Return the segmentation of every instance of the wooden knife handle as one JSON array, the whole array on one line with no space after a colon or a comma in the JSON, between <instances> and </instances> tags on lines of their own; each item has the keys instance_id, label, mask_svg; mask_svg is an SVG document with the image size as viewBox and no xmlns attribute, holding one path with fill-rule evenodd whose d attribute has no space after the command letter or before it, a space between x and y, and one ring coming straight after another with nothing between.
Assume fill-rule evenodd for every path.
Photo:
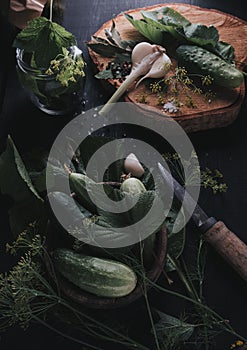
<instances>
[{"instance_id":1,"label":"wooden knife handle","mask_svg":"<svg viewBox=\"0 0 247 350\"><path fill-rule=\"evenodd\" d=\"M213 246L220 255L234 268L245 281L247 281L247 245L242 241L232 232L228 229L222 221L218 221L208 230L204 234L204 239Z\"/></svg>"}]
</instances>

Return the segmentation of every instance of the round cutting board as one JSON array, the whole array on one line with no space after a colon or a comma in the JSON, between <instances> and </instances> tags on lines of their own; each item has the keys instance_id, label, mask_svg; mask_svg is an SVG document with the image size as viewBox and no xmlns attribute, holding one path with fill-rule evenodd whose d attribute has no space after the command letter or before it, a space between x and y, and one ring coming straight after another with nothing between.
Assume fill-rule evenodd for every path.
<instances>
[{"instance_id":1,"label":"round cutting board","mask_svg":"<svg viewBox=\"0 0 247 350\"><path fill-rule=\"evenodd\" d=\"M174 113L165 112L162 104L159 104L157 95L150 92L144 81L136 89L133 84L124 95L125 100L138 105L142 102L142 110L150 116L150 112L154 111L160 115L169 115L173 118L183 127L186 132L192 132L226 126L233 122L239 114L240 108L245 96L245 83L235 89L230 89L219 87L214 84L210 88L213 92L213 97L209 97L205 95L190 93L193 103L188 103L187 92L179 91L179 99L181 106L178 112ZM137 19L142 18L141 11L150 11L157 10L164 6L170 7L177 11L188 19L193 23L200 23L208 26L213 25L217 28L221 41L225 41L233 46L235 50L235 60L240 70L247 61L247 23L240 19L228 14L212 9L207 9L185 4L161 4L158 5L130 10L125 12ZM146 39L138 33L122 13L113 19L117 29L123 39L130 40L146 41ZM99 72L103 70L111 59L101 56L90 49L89 50L90 55ZM93 36L105 38L105 29L110 28L112 24L112 19L103 25ZM164 97L164 102L167 102L175 97L173 88L169 90ZM119 80L110 79L107 81L117 89L120 85ZM173 70L177 64L173 58Z\"/></svg>"}]
</instances>

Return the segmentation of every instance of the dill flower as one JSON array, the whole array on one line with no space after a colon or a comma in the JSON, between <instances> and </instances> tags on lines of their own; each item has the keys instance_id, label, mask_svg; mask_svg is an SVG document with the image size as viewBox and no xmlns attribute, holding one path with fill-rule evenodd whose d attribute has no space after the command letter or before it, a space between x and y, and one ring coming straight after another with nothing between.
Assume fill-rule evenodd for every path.
<instances>
[{"instance_id":1,"label":"dill flower","mask_svg":"<svg viewBox=\"0 0 247 350\"><path fill-rule=\"evenodd\" d=\"M152 93L157 93L161 91L162 89L161 84L160 86L159 82L154 82L156 83L151 83L150 85L150 89Z\"/></svg>"},{"instance_id":2,"label":"dill flower","mask_svg":"<svg viewBox=\"0 0 247 350\"><path fill-rule=\"evenodd\" d=\"M208 75L201 77L202 86L203 85L210 85L212 84L214 79L209 75Z\"/></svg>"}]
</instances>

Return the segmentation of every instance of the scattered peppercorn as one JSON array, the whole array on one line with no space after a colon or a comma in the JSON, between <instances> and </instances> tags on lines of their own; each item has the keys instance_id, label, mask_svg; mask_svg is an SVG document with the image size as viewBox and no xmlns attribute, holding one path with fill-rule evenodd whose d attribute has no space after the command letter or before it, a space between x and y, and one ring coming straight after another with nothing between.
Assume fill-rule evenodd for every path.
<instances>
[{"instance_id":1,"label":"scattered peppercorn","mask_svg":"<svg viewBox=\"0 0 247 350\"><path fill-rule=\"evenodd\" d=\"M111 70L112 74L114 79L119 79L121 83L130 73L132 65L131 64L131 63L127 61L124 61L120 63L114 62L109 62L106 67L107 70Z\"/></svg>"}]
</instances>

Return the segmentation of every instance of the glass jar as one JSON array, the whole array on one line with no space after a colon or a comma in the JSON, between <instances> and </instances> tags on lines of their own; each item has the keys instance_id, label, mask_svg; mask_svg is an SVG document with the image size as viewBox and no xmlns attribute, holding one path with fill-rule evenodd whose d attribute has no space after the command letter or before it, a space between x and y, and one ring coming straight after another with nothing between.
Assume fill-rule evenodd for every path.
<instances>
[{"instance_id":1,"label":"glass jar","mask_svg":"<svg viewBox=\"0 0 247 350\"><path fill-rule=\"evenodd\" d=\"M85 76L81 75L77 75L75 77L63 82L59 77L60 72L57 70L52 71L48 68L35 68L31 67L30 63L32 59L30 53L27 53L23 50L16 48L17 69L18 75L21 84L29 95L32 102L41 110L48 114L53 115L80 114L83 104L83 90L85 82ZM67 50L70 54L70 59L76 60L80 59L84 63L82 52L75 46L73 46Z\"/></svg>"}]
</instances>

